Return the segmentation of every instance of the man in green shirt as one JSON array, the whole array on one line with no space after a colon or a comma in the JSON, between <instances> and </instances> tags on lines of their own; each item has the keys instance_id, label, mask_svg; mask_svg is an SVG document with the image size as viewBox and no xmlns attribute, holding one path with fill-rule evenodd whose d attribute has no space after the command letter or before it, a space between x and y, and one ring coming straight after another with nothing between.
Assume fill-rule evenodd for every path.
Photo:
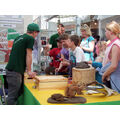
<instances>
[{"instance_id":1,"label":"man in green shirt","mask_svg":"<svg viewBox=\"0 0 120 120\"><path fill-rule=\"evenodd\" d=\"M56 48L57 48L57 43L56 39L65 32L64 25L63 24L59 24L58 26L58 30L57 28L58 33L55 34L50 37L49 44L53 45L52 46L51 49Z\"/></svg>"},{"instance_id":2,"label":"man in green shirt","mask_svg":"<svg viewBox=\"0 0 120 120\"><path fill-rule=\"evenodd\" d=\"M8 96L7 103L8 105L12 105L16 104L17 99L21 92L23 86L24 74L25 70L26 70L29 77L31 78L35 77L36 73L31 71L32 57L32 53L34 42L35 37L37 36L40 30L38 25L34 23L30 24L29 24L27 28L27 33L20 36L15 39L13 45L10 56L9 61L6 67L6 76L8 84Z\"/></svg>"}]
</instances>

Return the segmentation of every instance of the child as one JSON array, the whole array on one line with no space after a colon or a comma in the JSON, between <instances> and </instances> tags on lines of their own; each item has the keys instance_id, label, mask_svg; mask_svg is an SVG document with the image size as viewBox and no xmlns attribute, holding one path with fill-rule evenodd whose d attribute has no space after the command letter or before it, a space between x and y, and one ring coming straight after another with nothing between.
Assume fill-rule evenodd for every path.
<instances>
[{"instance_id":1,"label":"child","mask_svg":"<svg viewBox=\"0 0 120 120\"><path fill-rule=\"evenodd\" d=\"M79 47L78 47L80 40L80 38L76 35L72 35L69 40L68 43L68 45L70 49L70 57L69 72L69 76L72 77L72 68L76 66L76 64L81 62L86 60L85 59L85 58L83 50Z\"/></svg>"},{"instance_id":2,"label":"child","mask_svg":"<svg viewBox=\"0 0 120 120\"><path fill-rule=\"evenodd\" d=\"M106 48L106 42L104 41L99 41L96 46L97 47L96 51L97 49L97 56L95 60L96 61L90 61L87 63L92 64L93 67L97 69L100 68L102 68L102 62L104 57L104 53ZM101 76L97 70L96 71L95 77L97 78L94 78L98 81L96 82L102 83L102 74Z\"/></svg>"},{"instance_id":3,"label":"child","mask_svg":"<svg viewBox=\"0 0 120 120\"><path fill-rule=\"evenodd\" d=\"M60 64L63 64L60 66L68 66L69 68L69 76L71 79L72 75L72 68L76 66L76 64L82 61L85 61L85 58L83 50L79 47L78 48L79 41L80 43L80 39L77 35L73 35L69 38L71 39L68 39L68 44L67 42L69 49L70 47L69 61L65 61L64 63L64 61Z\"/></svg>"},{"instance_id":4,"label":"child","mask_svg":"<svg viewBox=\"0 0 120 120\"><path fill-rule=\"evenodd\" d=\"M66 71L68 70L66 65L63 65L63 63L67 62L69 59L69 53L68 40L69 38L68 34L64 34L60 36L59 39L60 39L62 43L62 47L63 45L61 52L60 50L61 60L60 58L61 63L58 69L57 67L56 70L55 70L57 74L67 75L65 74L69 73Z\"/></svg>"},{"instance_id":5,"label":"child","mask_svg":"<svg viewBox=\"0 0 120 120\"><path fill-rule=\"evenodd\" d=\"M52 59L52 63L51 61L50 66L45 69L45 73L48 74L55 74L55 69L59 67L60 61L59 60L60 56L60 52L62 48L62 43L60 39L58 37L57 40L57 44L58 48L54 48L47 53L47 55L49 55Z\"/></svg>"},{"instance_id":6,"label":"child","mask_svg":"<svg viewBox=\"0 0 120 120\"><path fill-rule=\"evenodd\" d=\"M105 41L100 41L97 43L98 51L97 56L95 60L97 62L102 62L104 57L105 52L107 44Z\"/></svg>"},{"instance_id":7,"label":"child","mask_svg":"<svg viewBox=\"0 0 120 120\"><path fill-rule=\"evenodd\" d=\"M104 41L99 41L96 46L97 46L98 52L97 51L97 56L95 60L96 61L88 61L89 64L92 64L93 67L97 69L100 68L102 68L102 62L104 57L106 46L106 42ZM95 74L96 78L94 78L98 81L96 82L102 83L102 77L96 69L96 76Z\"/></svg>"},{"instance_id":8,"label":"child","mask_svg":"<svg viewBox=\"0 0 120 120\"><path fill-rule=\"evenodd\" d=\"M64 59L69 60L69 50L68 43L69 35L68 34L64 34L60 36L60 39L62 42L63 47L60 53L61 53L61 57Z\"/></svg>"}]
</instances>

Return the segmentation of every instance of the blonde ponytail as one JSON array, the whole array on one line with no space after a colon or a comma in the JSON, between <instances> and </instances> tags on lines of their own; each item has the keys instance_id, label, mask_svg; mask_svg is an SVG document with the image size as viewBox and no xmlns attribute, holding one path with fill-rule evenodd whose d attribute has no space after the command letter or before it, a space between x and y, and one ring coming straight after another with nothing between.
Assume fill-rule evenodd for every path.
<instances>
[{"instance_id":1,"label":"blonde ponytail","mask_svg":"<svg viewBox=\"0 0 120 120\"><path fill-rule=\"evenodd\" d=\"M106 25L106 29L112 32L119 38L120 38L120 26L117 22L113 21L111 22Z\"/></svg>"}]
</instances>

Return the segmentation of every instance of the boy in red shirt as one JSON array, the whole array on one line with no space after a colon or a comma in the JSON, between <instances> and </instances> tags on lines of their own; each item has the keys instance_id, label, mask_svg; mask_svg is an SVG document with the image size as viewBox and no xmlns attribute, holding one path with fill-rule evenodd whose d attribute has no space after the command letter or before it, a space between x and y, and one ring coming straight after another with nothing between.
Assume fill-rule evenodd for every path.
<instances>
[{"instance_id":1,"label":"boy in red shirt","mask_svg":"<svg viewBox=\"0 0 120 120\"><path fill-rule=\"evenodd\" d=\"M60 56L61 58L60 52L62 48L62 43L60 39L58 37L57 42L57 44L58 48L54 48L47 53L52 59L52 63L51 61L50 66L45 69L45 73L50 75L51 74L55 74L55 69L59 67L60 61Z\"/></svg>"}]
</instances>

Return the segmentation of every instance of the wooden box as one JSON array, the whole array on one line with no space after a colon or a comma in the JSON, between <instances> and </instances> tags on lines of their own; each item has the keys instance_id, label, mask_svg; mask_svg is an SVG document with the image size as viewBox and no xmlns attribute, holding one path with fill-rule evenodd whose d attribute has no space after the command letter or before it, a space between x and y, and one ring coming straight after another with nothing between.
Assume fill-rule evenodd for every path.
<instances>
[{"instance_id":1,"label":"wooden box","mask_svg":"<svg viewBox=\"0 0 120 120\"><path fill-rule=\"evenodd\" d=\"M86 85L90 83L95 81L95 69L93 67L89 67L91 68L83 69L73 68L72 71L72 81L75 82L80 85Z\"/></svg>"},{"instance_id":2,"label":"wooden box","mask_svg":"<svg viewBox=\"0 0 120 120\"><path fill-rule=\"evenodd\" d=\"M39 90L46 89L65 89L67 87L68 83L68 78L64 77L60 75L55 75L53 76L49 75L51 76L43 75L41 76L37 76L33 79L35 79L35 87L39 89Z\"/></svg>"}]
</instances>

